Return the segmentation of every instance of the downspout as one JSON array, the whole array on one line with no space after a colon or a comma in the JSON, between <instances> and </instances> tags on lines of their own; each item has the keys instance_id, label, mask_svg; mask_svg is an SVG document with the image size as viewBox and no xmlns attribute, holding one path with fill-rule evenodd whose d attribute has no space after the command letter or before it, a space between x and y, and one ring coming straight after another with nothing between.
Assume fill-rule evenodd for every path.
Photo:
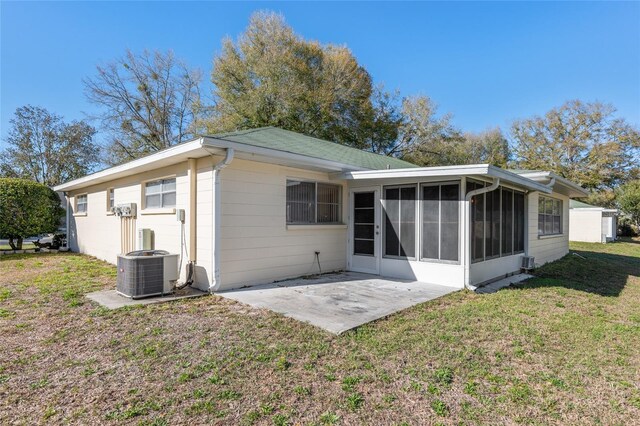
<instances>
[{"instance_id":1,"label":"downspout","mask_svg":"<svg viewBox=\"0 0 640 426\"><path fill-rule=\"evenodd\" d=\"M552 190L554 185L555 185L556 179L555 177L551 177L551 179L548 184L544 185L546 186L550 189Z\"/></svg>"},{"instance_id":2,"label":"downspout","mask_svg":"<svg viewBox=\"0 0 640 426\"><path fill-rule=\"evenodd\" d=\"M234 157L234 148L227 148L225 158L218 163L212 166L212 244L211 257L212 277L209 291L211 292L219 290L221 285L220 278L220 258L219 254L220 248L220 233L218 230L220 224L221 212L221 201L220 182L219 175L220 171L230 164ZM210 153L212 157L214 155Z\"/></svg>"},{"instance_id":3,"label":"downspout","mask_svg":"<svg viewBox=\"0 0 640 426\"><path fill-rule=\"evenodd\" d=\"M65 191L64 194L66 201L66 228L65 232L66 232L65 246L67 250L69 249L70 233L70 198L68 192Z\"/></svg>"},{"instance_id":4,"label":"downspout","mask_svg":"<svg viewBox=\"0 0 640 426\"><path fill-rule=\"evenodd\" d=\"M470 285L470 274L471 252L471 244L470 237L471 235L470 230L471 206L470 202L472 197L496 190L499 186L500 178L496 178L491 186L477 189L466 194L465 199L465 244L464 267L464 287L467 289L474 290Z\"/></svg>"}]
</instances>

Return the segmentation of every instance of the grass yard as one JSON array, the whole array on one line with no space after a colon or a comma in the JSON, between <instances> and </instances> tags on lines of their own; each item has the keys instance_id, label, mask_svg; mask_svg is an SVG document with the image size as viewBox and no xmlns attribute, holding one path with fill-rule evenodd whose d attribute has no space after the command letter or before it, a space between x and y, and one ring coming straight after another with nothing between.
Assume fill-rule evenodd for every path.
<instances>
[{"instance_id":1,"label":"grass yard","mask_svg":"<svg viewBox=\"0 0 640 426\"><path fill-rule=\"evenodd\" d=\"M115 267L92 258L75 254L5 255L0 258L0 424L143 424L147 425L200 424L376 424L631 424L640 420L640 240L606 244L574 244L568 257L538 270L535 280L487 296L459 291L336 337L311 326L265 311L259 311L214 296L114 311L103 310L85 299L83 293L115 286Z\"/></svg>"}]
</instances>

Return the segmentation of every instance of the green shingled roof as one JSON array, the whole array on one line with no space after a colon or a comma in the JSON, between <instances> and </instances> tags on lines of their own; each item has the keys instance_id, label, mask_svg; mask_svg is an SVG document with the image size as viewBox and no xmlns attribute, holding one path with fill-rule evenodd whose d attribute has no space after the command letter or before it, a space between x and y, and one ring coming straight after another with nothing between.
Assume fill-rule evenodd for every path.
<instances>
[{"instance_id":1,"label":"green shingled roof","mask_svg":"<svg viewBox=\"0 0 640 426\"><path fill-rule=\"evenodd\" d=\"M357 167L374 170L408 168L419 167L411 163L396 158L363 151L336 143L273 127L264 127L253 129L212 135L208 137L259 147L265 148L332 161Z\"/></svg>"}]
</instances>

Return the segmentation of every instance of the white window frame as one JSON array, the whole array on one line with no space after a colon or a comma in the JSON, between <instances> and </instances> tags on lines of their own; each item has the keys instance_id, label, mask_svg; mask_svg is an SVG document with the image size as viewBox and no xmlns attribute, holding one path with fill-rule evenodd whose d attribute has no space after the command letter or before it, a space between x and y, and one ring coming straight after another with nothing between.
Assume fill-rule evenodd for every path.
<instances>
[{"instance_id":1,"label":"white window frame","mask_svg":"<svg viewBox=\"0 0 640 426\"><path fill-rule=\"evenodd\" d=\"M177 203L177 179L175 175L171 176L167 176L152 179L142 182L142 200L143 210L150 210L171 211L176 209ZM148 195L160 195L161 202L159 207L151 207L147 206L147 189L148 185L157 182L161 182L160 192ZM164 206L164 198L165 194L170 194L175 192L176 198L175 204ZM164 191L164 182L169 180L175 181L175 189L172 191Z\"/></svg>"},{"instance_id":2,"label":"white window frame","mask_svg":"<svg viewBox=\"0 0 640 426\"><path fill-rule=\"evenodd\" d=\"M77 215L87 215L88 213L88 193L81 193L83 194L79 194L75 195L74 200L74 208L75 206L74 214ZM82 211L79 210L79 205L84 205L84 210ZM80 204L79 199L84 196L84 202Z\"/></svg>"},{"instance_id":3,"label":"white window frame","mask_svg":"<svg viewBox=\"0 0 640 426\"><path fill-rule=\"evenodd\" d=\"M342 225L343 223L342 219L343 215L343 189L342 185L327 182L289 177L286 179L286 183L293 182L301 182L314 184L314 218L313 222L289 221L286 212L287 206L289 202L287 198L287 185L285 185L285 217L286 225L303 226L307 225L312 226L321 226ZM332 186L338 189L338 219L334 222L318 222L318 184L323 185ZM333 205L335 203L319 203L323 204Z\"/></svg>"},{"instance_id":4,"label":"white window frame","mask_svg":"<svg viewBox=\"0 0 640 426\"><path fill-rule=\"evenodd\" d=\"M563 221L564 215L564 209L563 200L556 198L544 195L539 195L538 204L538 237L542 237L555 236L563 235L564 227ZM546 222L546 217L559 217L559 232L554 232L546 233L544 225ZM557 202L559 206L559 214L546 214L546 204L549 199L553 203ZM545 212L543 213L540 212L540 200L544 200L545 204ZM545 220L542 227L542 231L540 228L540 215L545 216ZM552 225L553 227L553 220ZM553 212L553 206L552 209Z\"/></svg>"},{"instance_id":5,"label":"white window frame","mask_svg":"<svg viewBox=\"0 0 640 426\"><path fill-rule=\"evenodd\" d=\"M106 191L106 213L110 215L114 213L112 211L111 208L116 206L115 205L115 188L113 187L108 187ZM111 195L113 192L113 205L111 205L111 201L112 201Z\"/></svg>"}]
</instances>

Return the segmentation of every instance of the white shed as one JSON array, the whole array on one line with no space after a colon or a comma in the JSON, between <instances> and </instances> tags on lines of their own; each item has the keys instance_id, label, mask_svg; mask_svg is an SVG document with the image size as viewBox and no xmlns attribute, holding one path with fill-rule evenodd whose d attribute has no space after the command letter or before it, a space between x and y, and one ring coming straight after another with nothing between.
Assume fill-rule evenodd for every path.
<instances>
[{"instance_id":1,"label":"white shed","mask_svg":"<svg viewBox=\"0 0 640 426\"><path fill-rule=\"evenodd\" d=\"M570 241L589 242L600 242L604 243L614 241L617 237L617 218L620 212L615 209L608 209L601 207L591 205L575 200L570 200L570 222L569 237Z\"/></svg>"}]
</instances>

